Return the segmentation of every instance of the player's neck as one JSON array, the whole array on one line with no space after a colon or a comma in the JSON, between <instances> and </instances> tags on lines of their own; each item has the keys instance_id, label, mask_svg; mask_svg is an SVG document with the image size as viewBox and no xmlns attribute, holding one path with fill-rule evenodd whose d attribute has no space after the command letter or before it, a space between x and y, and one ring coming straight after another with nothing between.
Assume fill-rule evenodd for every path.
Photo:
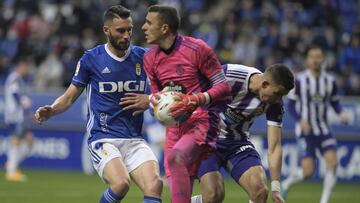
<instances>
[{"instance_id":1,"label":"player's neck","mask_svg":"<svg viewBox=\"0 0 360 203\"><path fill-rule=\"evenodd\" d=\"M260 90L263 79L263 74L254 74L248 79L250 80L249 83L248 89L250 93L252 93L256 95L258 95L259 90Z\"/></svg>"},{"instance_id":2,"label":"player's neck","mask_svg":"<svg viewBox=\"0 0 360 203\"><path fill-rule=\"evenodd\" d=\"M310 69L310 73L315 77L320 77L321 73L321 69Z\"/></svg>"},{"instance_id":3,"label":"player's neck","mask_svg":"<svg viewBox=\"0 0 360 203\"><path fill-rule=\"evenodd\" d=\"M171 34L170 34L165 38L158 44L161 49L164 50L168 50L172 47L175 42L176 38L177 35Z\"/></svg>"},{"instance_id":4,"label":"player's neck","mask_svg":"<svg viewBox=\"0 0 360 203\"><path fill-rule=\"evenodd\" d=\"M121 57L125 56L127 50L123 51L116 49L110 44L112 43L107 43L108 49L109 49L111 53L120 58L123 58Z\"/></svg>"}]
</instances>

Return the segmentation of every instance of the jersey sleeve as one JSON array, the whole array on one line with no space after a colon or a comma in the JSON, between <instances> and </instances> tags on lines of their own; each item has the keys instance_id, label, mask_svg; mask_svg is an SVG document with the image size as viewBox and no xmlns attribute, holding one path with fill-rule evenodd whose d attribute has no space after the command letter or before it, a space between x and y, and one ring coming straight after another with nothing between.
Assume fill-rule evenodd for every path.
<instances>
[{"instance_id":1,"label":"jersey sleeve","mask_svg":"<svg viewBox=\"0 0 360 203\"><path fill-rule=\"evenodd\" d=\"M340 105L339 98L337 90L337 85L335 80L333 79L331 83L332 90L330 96L330 103L336 113L338 113L338 114L342 112L342 106Z\"/></svg>"},{"instance_id":2,"label":"jersey sleeve","mask_svg":"<svg viewBox=\"0 0 360 203\"><path fill-rule=\"evenodd\" d=\"M90 76L90 68L88 65L88 58L86 54L84 54L78 62L76 68L74 75L72 79L72 84L79 87L84 87L88 84Z\"/></svg>"},{"instance_id":3,"label":"jersey sleeve","mask_svg":"<svg viewBox=\"0 0 360 203\"><path fill-rule=\"evenodd\" d=\"M210 95L211 101L215 101L222 100L227 97L230 93L230 86L226 80L225 76L220 63L216 55L212 49L204 42L202 42L202 45L199 54L199 68L201 73L207 78L208 78L211 84L211 88L206 92Z\"/></svg>"},{"instance_id":4,"label":"jersey sleeve","mask_svg":"<svg viewBox=\"0 0 360 203\"><path fill-rule=\"evenodd\" d=\"M282 122L284 113L284 109L282 101L281 103L278 103L270 105L266 112L267 124L268 125L280 127L282 127Z\"/></svg>"}]
</instances>

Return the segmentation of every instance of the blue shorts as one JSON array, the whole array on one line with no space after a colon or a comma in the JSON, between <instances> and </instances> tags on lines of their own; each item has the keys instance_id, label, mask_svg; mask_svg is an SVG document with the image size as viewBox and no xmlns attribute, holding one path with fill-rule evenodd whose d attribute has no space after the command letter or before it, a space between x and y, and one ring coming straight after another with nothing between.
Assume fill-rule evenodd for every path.
<instances>
[{"instance_id":1,"label":"blue shorts","mask_svg":"<svg viewBox=\"0 0 360 203\"><path fill-rule=\"evenodd\" d=\"M24 136L28 131L24 123L10 123L12 124L7 124L7 127L9 131L10 135L17 136L21 138L24 137Z\"/></svg>"},{"instance_id":2,"label":"blue shorts","mask_svg":"<svg viewBox=\"0 0 360 203\"><path fill-rule=\"evenodd\" d=\"M326 134L328 135L313 136L315 135L301 135L301 136L297 138L297 141L299 153L300 158L311 157L316 158L316 149L319 149L320 153L323 154L327 151L330 150L336 150L337 146L337 142L335 138L330 134Z\"/></svg>"},{"instance_id":3,"label":"blue shorts","mask_svg":"<svg viewBox=\"0 0 360 203\"><path fill-rule=\"evenodd\" d=\"M205 160L203 160L198 171L197 175L199 179L208 172L219 171L222 166L232 177L236 182L238 182L242 174L250 168L258 165L262 165L260 156L251 142L247 140L217 140L217 149L215 153Z\"/></svg>"}]
</instances>

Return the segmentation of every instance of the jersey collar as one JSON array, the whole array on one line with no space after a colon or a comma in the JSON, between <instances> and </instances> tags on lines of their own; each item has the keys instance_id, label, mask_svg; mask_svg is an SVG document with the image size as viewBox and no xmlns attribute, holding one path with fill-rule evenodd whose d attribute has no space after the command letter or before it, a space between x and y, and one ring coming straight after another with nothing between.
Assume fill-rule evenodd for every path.
<instances>
[{"instance_id":1,"label":"jersey collar","mask_svg":"<svg viewBox=\"0 0 360 203\"><path fill-rule=\"evenodd\" d=\"M105 50L110 57L117 61L122 62L130 55L131 49L131 44L129 47L126 52L126 54L122 57L120 57L122 58L118 57L111 52L108 47L108 44L105 44Z\"/></svg>"}]
</instances>

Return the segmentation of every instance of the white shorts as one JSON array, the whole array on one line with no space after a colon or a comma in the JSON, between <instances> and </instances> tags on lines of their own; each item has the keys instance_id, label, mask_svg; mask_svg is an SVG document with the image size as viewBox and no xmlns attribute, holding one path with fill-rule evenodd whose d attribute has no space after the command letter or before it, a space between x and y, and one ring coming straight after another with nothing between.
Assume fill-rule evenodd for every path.
<instances>
[{"instance_id":1,"label":"white shorts","mask_svg":"<svg viewBox=\"0 0 360 203\"><path fill-rule=\"evenodd\" d=\"M92 142L89 148L94 168L95 168L101 178L103 178L103 172L104 168L109 161L115 158L121 158L127 169L129 173L145 162L150 161L154 161L158 162L156 157L150 148L143 139L103 139Z\"/></svg>"}]
</instances>

